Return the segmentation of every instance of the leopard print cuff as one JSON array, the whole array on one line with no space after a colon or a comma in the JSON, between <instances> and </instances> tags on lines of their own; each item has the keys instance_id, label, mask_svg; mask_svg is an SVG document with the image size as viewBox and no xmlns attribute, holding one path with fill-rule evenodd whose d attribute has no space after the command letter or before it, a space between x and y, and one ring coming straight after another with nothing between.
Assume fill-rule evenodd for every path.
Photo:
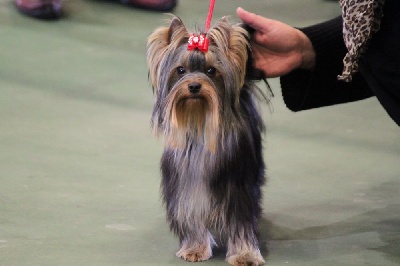
<instances>
[{"instance_id":1,"label":"leopard print cuff","mask_svg":"<svg viewBox=\"0 0 400 266\"><path fill-rule=\"evenodd\" d=\"M348 82L352 81L352 75L358 71L358 61L361 55L367 50L368 42L371 38L373 34L379 30L381 19L383 15L383 10L384 0L340 0L340 4L342 9L343 23L343 36L348 52L344 58L343 61L344 66L342 74L338 76L338 80L342 80Z\"/></svg>"}]
</instances>

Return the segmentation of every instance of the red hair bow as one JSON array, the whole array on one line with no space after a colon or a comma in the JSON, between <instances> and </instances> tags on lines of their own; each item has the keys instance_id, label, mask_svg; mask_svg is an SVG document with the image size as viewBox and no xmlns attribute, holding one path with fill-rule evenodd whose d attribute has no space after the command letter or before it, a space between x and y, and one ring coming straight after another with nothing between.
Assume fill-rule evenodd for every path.
<instances>
[{"instance_id":1,"label":"red hair bow","mask_svg":"<svg viewBox=\"0 0 400 266\"><path fill-rule=\"evenodd\" d=\"M190 34L188 42L188 50L193 50L197 48L199 50L203 52L207 52L208 51L208 47L209 41L205 34L201 34L198 36L193 35L195 34Z\"/></svg>"}]
</instances>

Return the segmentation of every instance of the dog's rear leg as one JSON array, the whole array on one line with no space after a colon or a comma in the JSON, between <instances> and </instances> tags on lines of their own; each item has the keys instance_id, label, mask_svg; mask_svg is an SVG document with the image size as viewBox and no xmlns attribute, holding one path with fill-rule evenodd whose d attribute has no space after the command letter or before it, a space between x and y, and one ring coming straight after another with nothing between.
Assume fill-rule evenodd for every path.
<instances>
[{"instance_id":1,"label":"dog's rear leg","mask_svg":"<svg viewBox=\"0 0 400 266\"><path fill-rule=\"evenodd\" d=\"M197 227L196 232L187 232L181 237L180 244L180 250L175 255L187 261L194 262L205 261L212 257L212 246L216 244L210 232L206 229L200 230Z\"/></svg>"}]
</instances>

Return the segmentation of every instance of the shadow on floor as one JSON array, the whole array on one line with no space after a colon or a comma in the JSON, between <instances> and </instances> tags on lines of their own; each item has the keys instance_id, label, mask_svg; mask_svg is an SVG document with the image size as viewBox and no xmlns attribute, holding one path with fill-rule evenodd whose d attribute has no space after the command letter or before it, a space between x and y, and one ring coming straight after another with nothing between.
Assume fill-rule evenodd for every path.
<instances>
[{"instance_id":1,"label":"shadow on floor","mask_svg":"<svg viewBox=\"0 0 400 266\"><path fill-rule=\"evenodd\" d=\"M369 192L366 196L370 201L379 202L382 207L367 211L344 220L329 224L318 226L314 226L297 229L292 229L288 227L282 226L264 218L260 222L260 226L263 251L263 254L268 255L269 251L272 247L273 243L287 242L290 250L294 242L302 242L309 243L321 240L321 245L328 246L327 241L332 241L332 243L350 242L352 250L358 247L365 249L374 250L384 254L387 259L396 263L400 262L400 204L395 203L400 189L400 182L389 182L382 185ZM375 234L380 241L379 245L366 238L366 234L370 236ZM334 212L333 203L325 206L311 206L317 209L332 209ZM340 251L346 252L345 248L332 245L331 248L335 253Z\"/></svg>"}]
</instances>

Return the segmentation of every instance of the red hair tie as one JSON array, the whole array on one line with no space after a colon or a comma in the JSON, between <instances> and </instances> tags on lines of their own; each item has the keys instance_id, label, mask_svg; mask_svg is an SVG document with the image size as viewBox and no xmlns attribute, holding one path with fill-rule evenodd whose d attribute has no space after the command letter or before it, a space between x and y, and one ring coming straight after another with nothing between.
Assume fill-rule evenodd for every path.
<instances>
[{"instance_id":1,"label":"red hair tie","mask_svg":"<svg viewBox=\"0 0 400 266\"><path fill-rule=\"evenodd\" d=\"M205 34L201 34L198 36L193 35L195 34L190 34L190 36L188 42L188 50L193 50L197 48L199 50L203 52L207 52L208 50L208 45L209 41Z\"/></svg>"}]
</instances>

